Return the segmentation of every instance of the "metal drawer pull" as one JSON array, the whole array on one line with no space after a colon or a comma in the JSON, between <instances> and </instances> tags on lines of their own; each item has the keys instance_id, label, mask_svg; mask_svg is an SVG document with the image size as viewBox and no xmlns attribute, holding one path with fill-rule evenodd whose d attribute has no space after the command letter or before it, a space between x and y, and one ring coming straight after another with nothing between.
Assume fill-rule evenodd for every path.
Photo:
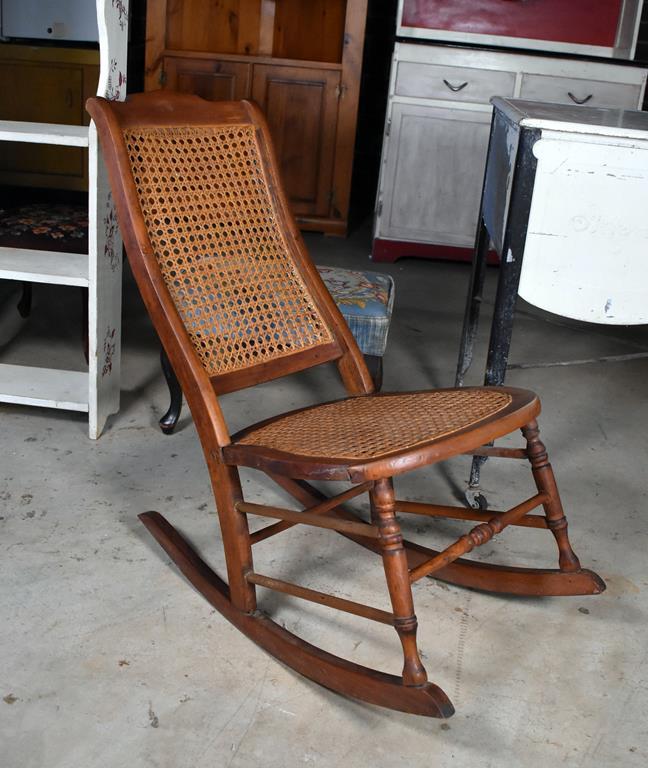
<instances>
[{"instance_id":1,"label":"metal drawer pull","mask_svg":"<svg viewBox=\"0 0 648 768\"><path fill-rule=\"evenodd\" d=\"M582 105L588 102L593 98L593 94L591 94L582 99L580 99L575 96L570 92L568 92L568 95L573 102L579 105Z\"/></svg>"},{"instance_id":2,"label":"metal drawer pull","mask_svg":"<svg viewBox=\"0 0 648 768\"><path fill-rule=\"evenodd\" d=\"M458 92L464 89L468 84L468 82L464 82L464 83L458 86L454 86L449 82L445 79L444 78L443 82L450 90L454 92Z\"/></svg>"}]
</instances>

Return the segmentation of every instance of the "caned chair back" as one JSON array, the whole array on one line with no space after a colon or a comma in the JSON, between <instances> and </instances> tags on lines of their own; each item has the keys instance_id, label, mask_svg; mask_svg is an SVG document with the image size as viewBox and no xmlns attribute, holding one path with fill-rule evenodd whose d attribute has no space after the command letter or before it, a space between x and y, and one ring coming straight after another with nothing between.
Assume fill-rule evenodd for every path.
<instances>
[{"instance_id":1,"label":"caned chair back","mask_svg":"<svg viewBox=\"0 0 648 768\"><path fill-rule=\"evenodd\" d=\"M93 98L87 104L100 132L131 264L159 334L173 362L176 342L188 341L195 358L220 394L331 360L344 360L343 373L353 370L350 389L357 391L371 390L357 346L306 253L283 194L265 120L257 107L247 102L208 102L193 96L163 92L133 97L123 105Z\"/></svg>"}]
</instances>

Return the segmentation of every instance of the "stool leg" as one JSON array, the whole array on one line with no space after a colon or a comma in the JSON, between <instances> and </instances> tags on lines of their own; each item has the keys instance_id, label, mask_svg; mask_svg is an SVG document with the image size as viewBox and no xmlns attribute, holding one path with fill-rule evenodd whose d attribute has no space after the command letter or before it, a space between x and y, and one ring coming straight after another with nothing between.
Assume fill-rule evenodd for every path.
<instances>
[{"instance_id":1,"label":"stool leg","mask_svg":"<svg viewBox=\"0 0 648 768\"><path fill-rule=\"evenodd\" d=\"M21 317L24 319L30 316L32 305L32 284L28 282L22 282L22 295L17 305L17 309Z\"/></svg>"},{"instance_id":2,"label":"stool leg","mask_svg":"<svg viewBox=\"0 0 648 768\"><path fill-rule=\"evenodd\" d=\"M382 356L365 354L364 359L374 384L376 393L381 390L383 381L383 360Z\"/></svg>"},{"instance_id":3,"label":"stool leg","mask_svg":"<svg viewBox=\"0 0 648 768\"><path fill-rule=\"evenodd\" d=\"M404 685L417 686L427 683L427 675L419 656L416 640L417 620L414 609L407 559L400 527L394 513L394 493L391 479L381 479L376 482L370 493L372 516L374 522L380 529L380 543L386 579L394 616L394 625L402 645L404 657L403 680Z\"/></svg>"},{"instance_id":4,"label":"stool leg","mask_svg":"<svg viewBox=\"0 0 648 768\"><path fill-rule=\"evenodd\" d=\"M161 348L160 359L162 370L169 389L170 397L170 404L168 410L159 421L160 428L164 434L171 434L176 426L180 416L182 405L182 389L164 349L165 348Z\"/></svg>"},{"instance_id":5,"label":"stool leg","mask_svg":"<svg viewBox=\"0 0 648 768\"><path fill-rule=\"evenodd\" d=\"M539 428L535 420L522 428L522 432L527 442L527 452L538 491L547 493L551 500L543 505L548 525L554 536L559 550L559 566L562 571L573 572L581 569L579 560L571 546L568 535L568 524L563 509L552 468L544 445L539 438Z\"/></svg>"}]
</instances>

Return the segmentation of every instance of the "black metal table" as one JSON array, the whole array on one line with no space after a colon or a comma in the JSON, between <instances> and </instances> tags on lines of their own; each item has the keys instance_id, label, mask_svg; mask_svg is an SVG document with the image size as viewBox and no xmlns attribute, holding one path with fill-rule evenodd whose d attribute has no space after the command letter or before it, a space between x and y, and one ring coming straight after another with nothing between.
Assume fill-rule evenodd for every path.
<instances>
[{"instance_id":1,"label":"black metal table","mask_svg":"<svg viewBox=\"0 0 648 768\"><path fill-rule=\"evenodd\" d=\"M506 376L516 303L522 275L523 296L537 306L563 316L596 323L635 324L648 323L648 297L636 287L645 284L647 267L644 257L648 243L648 228L643 227L641 211L628 201L645 199L648 183L648 114L630 110L547 104L493 97L494 107L479 218L456 375L455 386L462 386L472 359L483 294L487 255L491 247L499 254L500 267L483 385L503 385ZM480 470L486 458L474 456L466 498L472 507L485 507L486 501L479 489ZM601 233L601 222L608 218L613 231Z\"/></svg>"}]
</instances>

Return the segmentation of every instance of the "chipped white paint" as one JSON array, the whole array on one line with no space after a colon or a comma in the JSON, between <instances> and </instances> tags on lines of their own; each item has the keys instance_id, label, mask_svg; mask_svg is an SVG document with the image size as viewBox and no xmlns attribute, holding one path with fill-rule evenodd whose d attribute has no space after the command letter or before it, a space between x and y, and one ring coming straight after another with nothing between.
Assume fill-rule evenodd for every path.
<instances>
[{"instance_id":1,"label":"chipped white paint","mask_svg":"<svg viewBox=\"0 0 648 768\"><path fill-rule=\"evenodd\" d=\"M608 324L648 324L648 217L646 213L648 197L648 114L621 110L585 109L517 102L512 103L497 99L497 107L508 110L509 117L525 127L539 128L542 133L533 150L538 161L518 294L529 303L559 315L585 321Z\"/></svg>"},{"instance_id":2,"label":"chipped white paint","mask_svg":"<svg viewBox=\"0 0 648 768\"><path fill-rule=\"evenodd\" d=\"M89 220L91 233L89 252L90 268L89 333L89 403L90 407L89 430L91 439L99 437L109 415L119 410L120 381L121 327L122 240L116 224L116 215L96 130L93 122L90 127L89 164L90 168ZM113 100L124 100L126 93L126 73L128 30L128 0L97 0L98 25L100 49L100 74L97 95Z\"/></svg>"},{"instance_id":3,"label":"chipped white paint","mask_svg":"<svg viewBox=\"0 0 648 768\"><path fill-rule=\"evenodd\" d=\"M517 155L520 132L517 126L504 117L498 111L495 115L494 129L499 139L503 135L504 141L493 141L489 147L489 155L484 184L484 189L482 202L483 208L483 218L497 253L502 253L504 246L504 232L508 216L514 171L515 159ZM512 255L509 251L508 257L509 263L513 260Z\"/></svg>"},{"instance_id":4,"label":"chipped white paint","mask_svg":"<svg viewBox=\"0 0 648 768\"><path fill-rule=\"evenodd\" d=\"M21 280L31 282L88 287L88 260L85 254L57 252L3 247L0 251L0 279Z\"/></svg>"},{"instance_id":5,"label":"chipped white paint","mask_svg":"<svg viewBox=\"0 0 648 768\"><path fill-rule=\"evenodd\" d=\"M49 144L64 146L88 147L88 126L82 126L28 122L0 120L0 140L7 141L18 141L28 143Z\"/></svg>"},{"instance_id":6,"label":"chipped white paint","mask_svg":"<svg viewBox=\"0 0 648 768\"><path fill-rule=\"evenodd\" d=\"M87 389L87 375L82 372L61 370L18 365L0 364L0 380L2 384L2 401L15 404L55 408L84 412L88 412Z\"/></svg>"}]
</instances>

